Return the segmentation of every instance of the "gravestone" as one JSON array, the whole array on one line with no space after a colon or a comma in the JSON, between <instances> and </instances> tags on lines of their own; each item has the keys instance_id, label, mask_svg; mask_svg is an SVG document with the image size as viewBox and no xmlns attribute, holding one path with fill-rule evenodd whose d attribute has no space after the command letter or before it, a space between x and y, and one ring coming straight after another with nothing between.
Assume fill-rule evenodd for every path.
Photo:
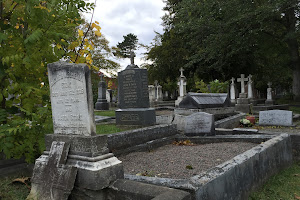
<instances>
[{"instance_id":1,"label":"gravestone","mask_svg":"<svg viewBox=\"0 0 300 200\"><path fill-rule=\"evenodd\" d=\"M148 85L149 99L151 107L155 106L154 105L155 97L155 86L153 85Z\"/></svg>"},{"instance_id":2,"label":"gravestone","mask_svg":"<svg viewBox=\"0 0 300 200\"><path fill-rule=\"evenodd\" d=\"M155 82L155 101L162 101L163 99L162 90L162 86L160 85L159 84L157 80Z\"/></svg>"},{"instance_id":3,"label":"gravestone","mask_svg":"<svg viewBox=\"0 0 300 200\"><path fill-rule=\"evenodd\" d=\"M108 103L111 103L112 101L112 90L111 89L107 89L106 92L106 99Z\"/></svg>"},{"instance_id":4,"label":"gravestone","mask_svg":"<svg viewBox=\"0 0 300 200\"><path fill-rule=\"evenodd\" d=\"M45 198L38 199L66 199L71 190L71 197L74 190L89 193L100 192L117 179L124 177L123 167L121 162L113 154L108 152L106 135L96 135L95 121L94 121L91 80L90 70L85 64L73 64L64 62L48 63L48 72L52 110L53 126L54 134L49 134L45 136L45 141L46 151L36 160L33 175L33 188L29 196L42 195L41 192L45 193ZM62 198L53 198L48 196L49 191L52 196L54 190L58 195L62 195ZM75 175L75 185L73 183ZM75 186L72 190L73 185Z\"/></svg>"},{"instance_id":5,"label":"gravestone","mask_svg":"<svg viewBox=\"0 0 300 200\"><path fill-rule=\"evenodd\" d=\"M267 94L267 98L265 102L266 105L273 105L274 104L274 100L272 98L272 87L271 89L272 83L270 82L268 82Z\"/></svg>"},{"instance_id":6,"label":"gravestone","mask_svg":"<svg viewBox=\"0 0 300 200\"><path fill-rule=\"evenodd\" d=\"M178 79L178 84L177 82L178 87L179 95L176 101L175 102L175 106L179 106L180 102L182 101L186 94L186 78L183 74L183 70L184 72L183 68L180 68L180 73L181 73L179 78Z\"/></svg>"},{"instance_id":7,"label":"gravestone","mask_svg":"<svg viewBox=\"0 0 300 200\"><path fill-rule=\"evenodd\" d=\"M257 105L257 101L254 99L253 90L253 84L252 77L251 73L248 77L248 85L247 83L248 89L248 98L251 104L253 105Z\"/></svg>"},{"instance_id":8,"label":"gravestone","mask_svg":"<svg viewBox=\"0 0 300 200\"><path fill-rule=\"evenodd\" d=\"M259 114L259 125L265 125L286 126L292 126L293 124L293 113L292 111L280 110L269 110L267 111L260 111Z\"/></svg>"},{"instance_id":9,"label":"gravestone","mask_svg":"<svg viewBox=\"0 0 300 200\"><path fill-rule=\"evenodd\" d=\"M155 112L154 108L150 108L148 88L148 81L147 70L138 68L138 66L134 64L133 55L131 53L131 64L124 70L118 73L118 100L119 98L118 104L119 108L116 112L116 123L122 125L155 125Z\"/></svg>"},{"instance_id":10,"label":"gravestone","mask_svg":"<svg viewBox=\"0 0 300 200\"><path fill-rule=\"evenodd\" d=\"M227 93L195 93L189 92L184 99L180 102L179 107L179 108L194 109L211 108L222 107L226 107L230 106L230 102L229 97Z\"/></svg>"},{"instance_id":11,"label":"gravestone","mask_svg":"<svg viewBox=\"0 0 300 200\"><path fill-rule=\"evenodd\" d=\"M236 104L236 100L235 87L235 82L234 84L235 79L236 78L232 77L230 87L230 96L231 104L234 105Z\"/></svg>"},{"instance_id":12,"label":"gravestone","mask_svg":"<svg viewBox=\"0 0 300 200\"><path fill-rule=\"evenodd\" d=\"M241 74L241 78L238 78L237 81L241 83L241 93L239 94L239 98L237 98L237 103L235 107L236 111L239 111L245 113L249 113L250 111L250 102L248 98L247 97L247 93L245 93L245 81L248 81L248 79L247 77L246 79L244 74Z\"/></svg>"},{"instance_id":13,"label":"gravestone","mask_svg":"<svg viewBox=\"0 0 300 200\"><path fill-rule=\"evenodd\" d=\"M214 115L212 114L207 113L203 112L199 112L195 113L185 117L185 122L184 129L185 135L192 136L210 136L215 135L215 124Z\"/></svg>"},{"instance_id":14,"label":"gravestone","mask_svg":"<svg viewBox=\"0 0 300 200\"><path fill-rule=\"evenodd\" d=\"M103 79L104 75L102 74L100 74L100 80L98 84L98 98L96 103L95 104L95 109L98 110L109 110L109 105L106 98L106 84L104 80Z\"/></svg>"}]
</instances>

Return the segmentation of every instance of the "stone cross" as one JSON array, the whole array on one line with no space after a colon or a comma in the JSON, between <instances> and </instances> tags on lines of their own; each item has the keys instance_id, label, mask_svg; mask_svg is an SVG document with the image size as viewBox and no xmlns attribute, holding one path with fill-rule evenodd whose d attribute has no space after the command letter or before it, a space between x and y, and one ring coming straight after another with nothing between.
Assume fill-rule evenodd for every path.
<instances>
[{"instance_id":1,"label":"stone cross","mask_svg":"<svg viewBox=\"0 0 300 200\"><path fill-rule=\"evenodd\" d=\"M134 61L135 53L132 51L131 50L130 57L131 61L131 65L134 65Z\"/></svg>"},{"instance_id":2,"label":"stone cross","mask_svg":"<svg viewBox=\"0 0 300 200\"><path fill-rule=\"evenodd\" d=\"M180 70L181 74L180 76L184 76L183 73L184 70L181 66Z\"/></svg>"},{"instance_id":3,"label":"stone cross","mask_svg":"<svg viewBox=\"0 0 300 200\"><path fill-rule=\"evenodd\" d=\"M241 78L239 78L238 77L237 82L241 82L241 93L245 93L245 87L244 89L245 85L245 81L248 81L248 79L247 77L246 79L244 74L241 74Z\"/></svg>"}]
</instances>

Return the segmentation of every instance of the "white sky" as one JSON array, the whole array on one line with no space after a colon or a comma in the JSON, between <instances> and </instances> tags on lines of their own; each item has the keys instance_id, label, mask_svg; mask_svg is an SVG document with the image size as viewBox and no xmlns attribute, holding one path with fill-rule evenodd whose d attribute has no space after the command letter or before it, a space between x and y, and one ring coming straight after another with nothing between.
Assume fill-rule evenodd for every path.
<instances>
[{"instance_id":1,"label":"white sky","mask_svg":"<svg viewBox=\"0 0 300 200\"><path fill-rule=\"evenodd\" d=\"M161 17L165 14L162 10L164 6L163 0L97 0L94 15L93 21L98 21L101 27L101 32L110 43L108 44L111 46L116 46L118 43L123 41L123 36L132 33L138 36L138 42L147 45L151 43L155 36L154 31L161 33L163 32L161 24L162 22ZM135 63L139 66L146 61L140 59L143 57L142 53L145 53L146 49L140 49L136 52ZM121 59L116 61L121 64L121 69L119 71L124 69L128 65L130 64L130 59ZM85 15L85 16L89 22L91 15ZM90 0L90 2L94 2L94 0Z\"/></svg>"}]
</instances>

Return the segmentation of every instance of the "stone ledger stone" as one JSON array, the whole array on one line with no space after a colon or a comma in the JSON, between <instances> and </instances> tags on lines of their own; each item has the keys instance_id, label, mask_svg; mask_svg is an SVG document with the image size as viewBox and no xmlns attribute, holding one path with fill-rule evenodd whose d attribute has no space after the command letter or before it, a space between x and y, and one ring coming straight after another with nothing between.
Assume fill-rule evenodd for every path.
<instances>
[{"instance_id":1,"label":"stone ledger stone","mask_svg":"<svg viewBox=\"0 0 300 200\"><path fill-rule=\"evenodd\" d=\"M210 136L215 135L215 125L214 115L207 113L203 112L199 112L185 117L185 121L184 130L185 134L189 136L205 136L203 135Z\"/></svg>"},{"instance_id":2,"label":"stone ledger stone","mask_svg":"<svg viewBox=\"0 0 300 200\"><path fill-rule=\"evenodd\" d=\"M292 126L293 124L293 113L292 111L280 110L269 110L267 111L260 111L259 114L259 125L267 125L284 126Z\"/></svg>"},{"instance_id":3,"label":"stone ledger stone","mask_svg":"<svg viewBox=\"0 0 300 200\"><path fill-rule=\"evenodd\" d=\"M189 92L185 98L179 103L179 108L197 109L208 108L225 107L229 107L230 105L230 101L229 97L227 93L193 93Z\"/></svg>"},{"instance_id":4,"label":"stone ledger stone","mask_svg":"<svg viewBox=\"0 0 300 200\"><path fill-rule=\"evenodd\" d=\"M133 68L129 65L126 69L118 73L118 87L119 95L118 93L119 105L120 109L116 110L116 123L124 125L154 125L156 121L155 116L155 112L154 108L150 108L148 88L148 78L146 69L140 69L137 67Z\"/></svg>"}]
</instances>

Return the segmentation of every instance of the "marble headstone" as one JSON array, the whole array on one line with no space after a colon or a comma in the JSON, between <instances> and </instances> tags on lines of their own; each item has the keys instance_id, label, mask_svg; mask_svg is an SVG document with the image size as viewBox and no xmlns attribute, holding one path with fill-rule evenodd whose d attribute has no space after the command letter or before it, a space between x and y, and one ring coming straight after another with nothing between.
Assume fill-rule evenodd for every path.
<instances>
[{"instance_id":1,"label":"marble headstone","mask_svg":"<svg viewBox=\"0 0 300 200\"><path fill-rule=\"evenodd\" d=\"M259 125L266 125L283 126L292 126L293 124L293 113L292 111L280 110L269 110L267 111L260 111L259 114Z\"/></svg>"},{"instance_id":2,"label":"marble headstone","mask_svg":"<svg viewBox=\"0 0 300 200\"><path fill-rule=\"evenodd\" d=\"M212 114L207 113L203 112L199 112L195 113L185 117L185 121L184 130L185 134L191 136L201 136L206 135L208 136L215 135L215 125L214 115Z\"/></svg>"},{"instance_id":3,"label":"marble headstone","mask_svg":"<svg viewBox=\"0 0 300 200\"><path fill-rule=\"evenodd\" d=\"M48 75L50 87L50 92L52 111L53 124L54 134L82 135L87 136L95 135L96 129L94 119L92 94L90 72L88 66L84 64L76 64L61 62L56 62L54 63L48 64Z\"/></svg>"}]
</instances>

